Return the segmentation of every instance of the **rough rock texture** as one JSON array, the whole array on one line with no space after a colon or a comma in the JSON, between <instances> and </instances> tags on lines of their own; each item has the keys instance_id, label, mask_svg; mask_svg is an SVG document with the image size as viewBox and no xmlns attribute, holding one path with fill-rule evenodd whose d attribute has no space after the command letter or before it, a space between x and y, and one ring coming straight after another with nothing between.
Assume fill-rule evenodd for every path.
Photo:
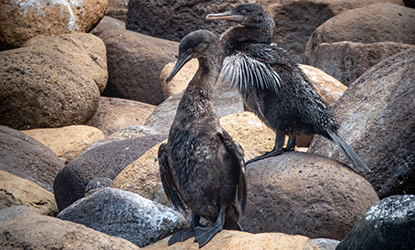
<instances>
[{"instance_id":1,"label":"rough rock texture","mask_svg":"<svg viewBox=\"0 0 415 250\"><path fill-rule=\"evenodd\" d=\"M21 46L26 40L39 35L53 35L77 32L87 32L93 28L103 17L108 5L108 0L34 0L13 0L9 1L3 0L0 3L0 50L14 48Z\"/></svg>"},{"instance_id":2,"label":"rough rock texture","mask_svg":"<svg viewBox=\"0 0 415 250\"><path fill-rule=\"evenodd\" d=\"M162 205L144 198L137 194L121 190L110 188L106 188L95 193L91 196L85 198L78 201L58 214L58 218L75 222L104 233L126 239L141 247L151 244L169 235L175 231L185 228L188 226L184 217L178 212Z\"/></svg>"},{"instance_id":3,"label":"rough rock texture","mask_svg":"<svg viewBox=\"0 0 415 250\"><path fill-rule=\"evenodd\" d=\"M98 143L105 143L113 141L121 140L126 139L130 139L142 137L150 135L163 135L166 139L168 135L169 134L161 134L160 132L153 128L145 125L130 125L106 137L103 141L102 141Z\"/></svg>"},{"instance_id":4,"label":"rough rock texture","mask_svg":"<svg viewBox=\"0 0 415 250\"><path fill-rule=\"evenodd\" d=\"M325 157L307 153L293 152L288 152L281 155L252 163L247 168L248 191L247 208L241 224L245 231L256 233L261 232L279 232L291 234L300 234L312 238L319 238L342 239L371 206L380 200L368 181L355 173L344 165Z\"/></svg>"},{"instance_id":5,"label":"rough rock texture","mask_svg":"<svg viewBox=\"0 0 415 250\"><path fill-rule=\"evenodd\" d=\"M158 149L161 143L160 143L148 150L139 158L135 161L123 169L114 180L112 184L112 187L136 193L146 198L154 201L159 203L167 205L168 201L163 189L160 177L158 158Z\"/></svg>"},{"instance_id":6,"label":"rough rock texture","mask_svg":"<svg viewBox=\"0 0 415 250\"><path fill-rule=\"evenodd\" d=\"M0 110L1 124L20 129L48 127L57 127L83 123L92 116L98 107L99 89L105 88L107 77L106 57L104 43L94 35L88 34L75 33L59 36L39 36L28 41L22 48L0 52Z\"/></svg>"},{"instance_id":7,"label":"rough rock texture","mask_svg":"<svg viewBox=\"0 0 415 250\"><path fill-rule=\"evenodd\" d=\"M206 14L226 11L241 3L249 2L249 0L237 0L223 1L219 0L197 1L191 1L147 0L130 0L128 6L127 20L126 21L127 29L156 37L162 38L175 41L180 41L184 36L193 31L199 29L206 29L220 34L233 24L229 22L221 22L205 21Z\"/></svg>"},{"instance_id":8,"label":"rough rock texture","mask_svg":"<svg viewBox=\"0 0 415 250\"><path fill-rule=\"evenodd\" d=\"M130 125L143 125L146 120L150 115L156 107L152 105L135 101L125 99L117 98L113 98L105 97L101 96L99 102L99 106L97 111L86 124L96 127L103 131L106 136L114 133Z\"/></svg>"},{"instance_id":9,"label":"rough rock texture","mask_svg":"<svg viewBox=\"0 0 415 250\"><path fill-rule=\"evenodd\" d=\"M161 87L164 95L166 99L172 95L177 94L184 90L188 85L188 84L193 77L197 70L199 66L198 59L192 59L181 68L180 70L168 84L166 83L166 79L168 75L169 75L175 64L175 62L168 63L163 69L160 74Z\"/></svg>"},{"instance_id":10,"label":"rough rock texture","mask_svg":"<svg viewBox=\"0 0 415 250\"><path fill-rule=\"evenodd\" d=\"M415 10L410 8L388 3L378 3L347 11L342 12L338 15L332 18L317 28L310 37L306 46L307 53L312 54L319 44L324 43L331 43L343 41L347 41L365 43L373 43L386 41L409 44L415 44L415 27L412 22L415 18Z\"/></svg>"},{"instance_id":11,"label":"rough rock texture","mask_svg":"<svg viewBox=\"0 0 415 250\"><path fill-rule=\"evenodd\" d=\"M98 191L104 188L109 187L110 187L113 180L109 178L103 177L101 178L96 178L90 181L85 188L85 197L89 196Z\"/></svg>"},{"instance_id":12,"label":"rough rock texture","mask_svg":"<svg viewBox=\"0 0 415 250\"><path fill-rule=\"evenodd\" d=\"M107 96L118 97L139 101L156 105L160 104L164 99L160 86L159 76L162 69L167 63L175 60L178 44L174 42L156 38L130 31L124 30L108 30L101 33L100 36L107 47L109 79L108 85L103 94Z\"/></svg>"},{"instance_id":13,"label":"rough rock texture","mask_svg":"<svg viewBox=\"0 0 415 250\"><path fill-rule=\"evenodd\" d=\"M183 92L169 96L162 104L158 106L145 122L145 125L152 127L162 133L168 134L169 131L174 119L178 105L182 96ZM242 112L243 110L243 106L241 98L237 90L233 90L227 85L218 83L215 87L213 91L213 103L217 116L220 117L235 113Z\"/></svg>"},{"instance_id":14,"label":"rough rock texture","mask_svg":"<svg viewBox=\"0 0 415 250\"><path fill-rule=\"evenodd\" d=\"M112 29L126 30L125 23L125 22L119 20L109 16L104 16L96 27L92 30L89 32L97 36L101 36L99 35L104 31ZM110 3L112 2L114 1L110 1Z\"/></svg>"},{"instance_id":15,"label":"rough rock texture","mask_svg":"<svg viewBox=\"0 0 415 250\"><path fill-rule=\"evenodd\" d=\"M53 182L55 177L60 170L64 168L64 163L46 146L34 139L16 130L4 126L0 126L0 170L4 170L22 178L30 180L49 191L52 191Z\"/></svg>"},{"instance_id":16,"label":"rough rock texture","mask_svg":"<svg viewBox=\"0 0 415 250\"><path fill-rule=\"evenodd\" d=\"M394 194L415 193L415 139L415 115L413 111L415 107L415 90L414 86L415 76L415 48L414 48L388 58L371 68L356 80L337 103L333 110L340 124L339 133L369 167L373 171L363 175L373 186L381 199ZM348 162L336 145L317 135L308 151L315 153L328 156L343 162Z\"/></svg>"},{"instance_id":17,"label":"rough rock texture","mask_svg":"<svg viewBox=\"0 0 415 250\"><path fill-rule=\"evenodd\" d=\"M342 11L362 7L373 3L386 2L403 5L402 0L350 0L346 1L342 0L304 0L300 1L296 0L259 0L258 2L267 8L270 12L276 24L276 31L273 40L275 42L280 46L286 49L294 61L299 63L303 63L303 56L307 40L316 28L327 20L338 14Z\"/></svg>"},{"instance_id":18,"label":"rough rock texture","mask_svg":"<svg viewBox=\"0 0 415 250\"><path fill-rule=\"evenodd\" d=\"M345 238L341 241L336 250L344 250L348 249L352 250L376 249L389 250L407 250L414 249L415 245L415 212L415 195L405 195L401 196L392 196L384 199L372 207L370 209L360 221L353 228Z\"/></svg>"},{"instance_id":19,"label":"rough rock texture","mask_svg":"<svg viewBox=\"0 0 415 250\"><path fill-rule=\"evenodd\" d=\"M38 129L26 130L20 131L23 133L37 140L42 143L48 147L65 163L67 163L78 156L87 149L89 145L100 140L104 139L104 135L102 131L96 128L88 126L82 125L75 125L71 126L57 128L52 128Z\"/></svg>"},{"instance_id":20,"label":"rough rock texture","mask_svg":"<svg viewBox=\"0 0 415 250\"><path fill-rule=\"evenodd\" d=\"M86 185L94 178L105 177L113 179L129 164L138 158L148 149L158 143L162 139L157 136L149 136L136 139L129 139L105 144L94 148L87 151L72 161L56 176L53 187L56 201L60 210L65 208L80 198L84 197Z\"/></svg>"},{"instance_id":21,"label":"rough rock texture","mask_svg":"<svg viewBox=\"0 0 415 250\"><path fill-rule=\"evenodd\" d=\"M299 235L288 235L280 233L269 233L253 234L245 232L223 230L214 237L208 244L203 247L204 250L215 250L219 249L224 250L262 250L266 249L281 250L318 250L318 247L307 237ZM169 238L166 238L154 244L144 248L147 250L157 250L161 249L172 250L195 250L199 249L198 244L193 242L195 238L191 238L183 242L177 243L167 247L167 242Z\"/></svg>"},{"instance_id":22,"label":"rough rock texture","mask_svg":"<svg viewBox=\"0 0 415 250\"><path fill-rule=\"evenodd\" d=\"M320 250L335 250L340 241L336 240L329 239L323 238L319 238L311 240L318 246Z\"/></svg>"},{"instance_id":23,"label":"rough rock texture","mask_svg":"<svg viewBox=\"0 0 415 250\"><path fill-rule=\"evenodd\" d=\"M343 42L325 43L319 44L312 53L307 53L310 51L306 51L305 57L305 61L309 64L321 69L338 79L348 86L367 70L384 59L395 54L414 46L413 45L391 42L386 42L366 43L342 41Z\"/></svg>"},{"instance_id":24,"label":"rough rock texture","mask_svg":"<svg viewBox=\"0 0 415 250\"><path fill-rule=\"evenodd\" d=\"M47 191L31 181L18 177L5 171L0 170L0 210L8 207L24 205L31 208L39 214L55 216L58 212L57 206L53 194Z\"/></svg>"},{"instance_id":25,"label":"rough rock texture","mask_svg":"<svg viewBox=\"0 0 415 250\"><path fill-rule=\"evenodd\" d=\"M128 9L128 0L110 0L109 3L106 13L106 15L119 20L125 23Z\"/></svg>"},{"instance_id":26,"label":"rough rock texture","mask_svg":"<svg viewBox=\"0 0 415 250\"><path fill-rule=\"evenodd\" d=\"M48 216L40 215L29 208L22 206L5 209L0 211L0 249L16 250L21 249L66 249L70 250L83 249L122 250L135 250L140 248L129 241L117 237L113 237L78 224Z\"/></svg>"}]
</instances>

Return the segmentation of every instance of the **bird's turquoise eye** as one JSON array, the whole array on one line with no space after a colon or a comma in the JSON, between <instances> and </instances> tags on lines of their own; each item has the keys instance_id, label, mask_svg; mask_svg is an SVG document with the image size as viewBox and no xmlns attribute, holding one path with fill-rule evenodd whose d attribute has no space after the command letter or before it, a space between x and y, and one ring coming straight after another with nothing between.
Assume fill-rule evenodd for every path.
<instances>
[{"instance_id":1,"label":"bird's turquoise eye","mask_svg":"<svg viewBox=\"0 0 415 250\"><path fill-rule=\"evenodd\" d=\"M240 14L244 14L245 12L245 10L241 10L240 13Z\"/></svg>"}]
</instances>

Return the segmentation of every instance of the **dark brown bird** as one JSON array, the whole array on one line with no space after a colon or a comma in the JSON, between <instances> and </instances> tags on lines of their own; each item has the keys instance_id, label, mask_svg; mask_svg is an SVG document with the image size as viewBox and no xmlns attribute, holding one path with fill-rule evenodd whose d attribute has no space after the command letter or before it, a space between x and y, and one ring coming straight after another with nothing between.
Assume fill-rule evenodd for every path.
<instances>
[{"instance_id":1,"label":"dark brown bird","mask_svg":"<svg viewBox=\"0 0 415 250\"><path fill-rule=\"evenodd\" d=\"M213 236L224 228L228 229L241 230L238 221L246 205L245 166L242 149L220 125L213 108L212 99L212 89L216 82L221 68L223 55L218 36L206 30L201 30L190 33L180 42L178 59L172 71L166 80L170 81L179 70L192 58L197 58L199 62L199 68L186 89L179 104L176 115L169 134L168 143L160 146L158 152L161 180L168 198L176 208L184 210L187 206L192 212L192 221L190 227L173 235L169 240L169 245L182 241L194 236L200 247L204 246ZM210 227L202 227L199 223L201 216L215 224Z\"/></svg>"},{"instance_id":2,"label":"dark brown bird","mask_svg":"<svg viewBox=\"0 0 415 250\"><path fill-rule=\"evenodd\" d=\"M227 12L215 14L209 14L205 19L214 20L218 19L231 21L239 23L225 32L221 37L224 48L225 57L219 79L237 87L247 107L252 111L268 126L276 131L276 138L273 150L248 161L247 164L265 158L278 155L288 150L294 150L296 135L305 134L319 134L335 142L352 163L355 168L366 171L370 171L346 142L338 135L337 131L339 126L324 100L318 95L309 80L297 64L292 61L284 50L271 42L275 26L274 22L270 14L259 5L251 3L240 5ZM283 147L286 134L290 137L286 148Z\"/></svg>"}]
</instances>

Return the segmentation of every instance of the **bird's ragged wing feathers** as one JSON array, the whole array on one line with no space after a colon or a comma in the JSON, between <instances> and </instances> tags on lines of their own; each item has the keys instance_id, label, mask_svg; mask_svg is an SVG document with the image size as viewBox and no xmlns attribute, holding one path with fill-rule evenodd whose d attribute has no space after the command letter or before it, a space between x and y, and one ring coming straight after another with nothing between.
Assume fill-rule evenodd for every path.
<instances>
[{"instance_id":1,"label":"bird's ragged wing feathers","mask_svg":"<svg viewBox=\"0 0 415 250\"><path fill-rule=\"evenodd\" d=\"M164 190L169 200L173 205L176 209L180 209L185 210L185 206L182 199L177 187L174 181L170 168L167 156L168 154L166 150L166 144L161 144L158 151L158 155L160 174L163 187Z\"/></svg>"}]
</instances>

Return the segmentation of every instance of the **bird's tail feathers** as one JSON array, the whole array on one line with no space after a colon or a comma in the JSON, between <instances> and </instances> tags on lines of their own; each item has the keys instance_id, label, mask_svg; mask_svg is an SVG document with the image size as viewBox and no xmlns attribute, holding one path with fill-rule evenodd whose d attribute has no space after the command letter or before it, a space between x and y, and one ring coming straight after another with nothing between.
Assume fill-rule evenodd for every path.
<instances>
[{"instance_id":1,"label":"bird's tail feathers","mask_svg":"<svg viewBox=\"0 0 415 250\"><path fill-rule=\"evenodd\" d=\"M348 144L335 132L330 130L329 130L327 131L332 140L339 146L341 150L347 157L354 167L357 168L362 171L367 172L372 172Z\"/></svg>"}]
</instances>

